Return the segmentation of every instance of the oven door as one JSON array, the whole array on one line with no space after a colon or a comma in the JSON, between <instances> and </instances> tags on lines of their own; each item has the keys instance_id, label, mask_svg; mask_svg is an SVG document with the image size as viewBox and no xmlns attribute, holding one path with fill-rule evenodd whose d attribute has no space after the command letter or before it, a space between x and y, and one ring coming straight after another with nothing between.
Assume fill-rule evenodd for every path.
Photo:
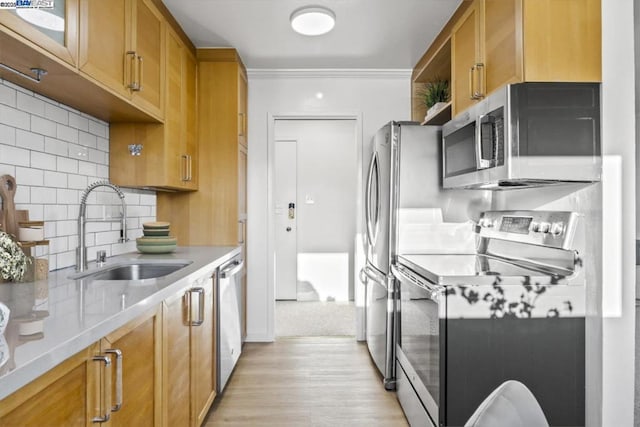
<instances>
[{"instance_id":1,"label":"oven door","mask_svg":"<svg viewBox=\"0 0 640 427\"><path fill-rule=\"evenodd\" d=\"M399 327L398 325L397 359L404 370L419 398L435 425L439 425L440 390L443 383L441 376L441 362L443 358L444 320L445 306L444 287L433 285L402 265L393 265L392 270L394 275L400 282L398 309Z\"/></svg>"}]
</instances>

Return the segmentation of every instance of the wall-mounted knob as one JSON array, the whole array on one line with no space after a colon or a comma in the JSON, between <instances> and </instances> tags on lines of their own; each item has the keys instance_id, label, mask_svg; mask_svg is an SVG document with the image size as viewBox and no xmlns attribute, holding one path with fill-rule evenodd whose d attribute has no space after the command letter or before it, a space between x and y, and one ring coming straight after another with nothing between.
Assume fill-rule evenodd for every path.
<instances>
[{"instance_id":1,"label":"wall-mounted knob","mask_svg":"<svg viewBox=\"0 0 640 427\"><path fill-rule=\"evenodd\" d=\"M289 232L293 229L290 227L286 227L286 231Z\"/></svg>"}]
</instances>

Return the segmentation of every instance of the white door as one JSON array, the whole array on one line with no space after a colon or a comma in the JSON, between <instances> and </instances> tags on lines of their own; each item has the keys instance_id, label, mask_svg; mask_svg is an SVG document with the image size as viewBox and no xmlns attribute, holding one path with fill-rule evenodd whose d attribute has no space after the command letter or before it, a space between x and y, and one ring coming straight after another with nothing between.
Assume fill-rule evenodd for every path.
<instances>
[{"instance_id":1,"label":"white door","mask_svg":"<svg viewBox=\"0 0 640 427\"><path fill-rule=\"evenodd\" d=\"M276 140L275 145L275 232L276 247L275 254L275 272L276 300L297 300L297 232L296 228L297 212L297 202L296 198L297 188L297 140Z\"/></svg>"}]
</instances>

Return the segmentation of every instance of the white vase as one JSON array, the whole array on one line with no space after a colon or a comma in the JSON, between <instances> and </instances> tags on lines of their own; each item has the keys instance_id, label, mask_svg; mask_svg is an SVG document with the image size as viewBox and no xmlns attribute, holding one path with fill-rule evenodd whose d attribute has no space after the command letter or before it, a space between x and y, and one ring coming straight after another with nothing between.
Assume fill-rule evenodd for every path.
<instances>
[{"instance_id":1,"label":"white vase","mask_svg":"<svg viewBox=\"0 0 640 427\"><path fill-rule=\"evenodd\" d=\"M0 303L0 334L1 336L4 332L7 326L9 319L10 314L10 310L6 305L1 302Z\"/></svg>"}]
</instances>

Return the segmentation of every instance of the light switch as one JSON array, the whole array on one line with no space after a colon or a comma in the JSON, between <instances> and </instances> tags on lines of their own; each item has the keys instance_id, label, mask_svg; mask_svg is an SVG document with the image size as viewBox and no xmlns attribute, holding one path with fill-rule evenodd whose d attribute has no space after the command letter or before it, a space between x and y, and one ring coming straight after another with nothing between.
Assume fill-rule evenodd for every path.
<instances>
[{"instance_id":1,"label":"light switch","mask_svg":"<svg viewBox=\"0 0 640 427\"><path fill-rule=\"evenodd\" d=\"M314 199L311 195L307 194L306 196L305 194L305 204L313 204L315 203Z\"/></svg>"}]
</instances>

